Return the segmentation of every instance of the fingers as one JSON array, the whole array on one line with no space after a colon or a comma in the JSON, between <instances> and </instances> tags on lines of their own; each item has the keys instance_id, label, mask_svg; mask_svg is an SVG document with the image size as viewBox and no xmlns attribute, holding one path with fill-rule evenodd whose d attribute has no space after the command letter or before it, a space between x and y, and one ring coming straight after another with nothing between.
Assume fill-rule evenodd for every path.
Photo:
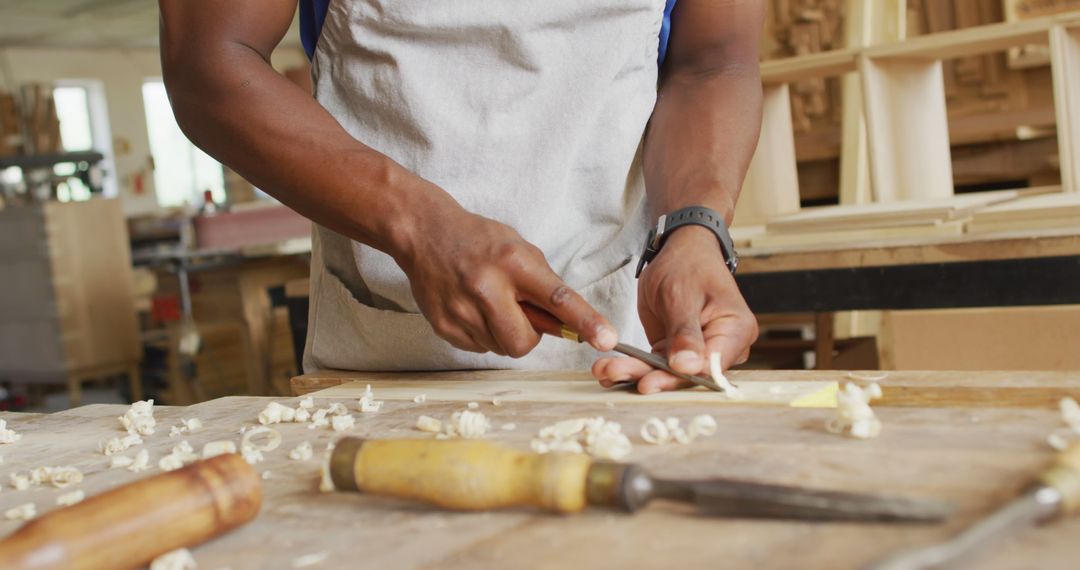
<instances>
[{"instance_id":1,"label":"fingers","mask_svg":"<svg viewBox=\"0 0 1080 570\"><path fill-rule=\"evenodd\" d=\"M706 366L705 341L700 321L701 303L687 302L681 302L676 306L670 307L667 312L667 323L666 338L669 344L668 357L668 362L671 367L681 373L694 375L700 373Z\"/></svg>"},{"instance_id":2,"label":"fingers","mask_svg":"<svg viewBox=\"0 0 1080 570\"><path fill-rule=\"evenodd\" d=\"M665 371L659 370L654 370L641 377L638 383L637 389L641 394L646 395L658 393L662 391L670 391L685 388L693 385L692 383L678 378Z\"/></svg>"},{"instance_id":3,"label":"fingers","mask_svg":"<svg viewBox=\"0 0 1080 570\"><path fill-rule=\"evenodd\" d=\"M598 351L611 351L618 342L617 333L613 326L582 297L567 285L553 272L547 266L528 274L521 286L522 291L528 296L528 300L551 313L577 333Z\"/></svg>"},{"instance_id":4,"label":"fingers","mask_svg":"<svg viewBox=\"0 0 1080 570\"><path fill-rule=\"evenodd\" d=\"M638 379L654 370L651 366L639 360L627 357L607 357L596 360L592 368L592 373L602 386L610 387L619 382Z\"/></svg>"},{"instance_id":5,"label":"fingers","mask_svg":"<svg viewBox=\"0 0 1080 570\"><path fill-rule=\"evenodd\" d=\"M512 294L508 291L502 291L498 296L498 300L484 300L481 305L487 327L505 355L515 358L520 358L528 354L540 342L541 336L532 326Z\"/></svg>"},{"instance_id":6,"label":"fingers","mask_svg":"<svg viewBox=\"0 0 1080 570\"><path fill-rule=\"evenodd\" d=\"M722 364L725 371L731 366L742 364L748 359L751 345L756 340L757 332L756 322L752 321L746 323L730 321L715 321L706 325L704 333L707 340L705 341L706 359L712 352L720 352Z\"/></svg>"}]
</instances>

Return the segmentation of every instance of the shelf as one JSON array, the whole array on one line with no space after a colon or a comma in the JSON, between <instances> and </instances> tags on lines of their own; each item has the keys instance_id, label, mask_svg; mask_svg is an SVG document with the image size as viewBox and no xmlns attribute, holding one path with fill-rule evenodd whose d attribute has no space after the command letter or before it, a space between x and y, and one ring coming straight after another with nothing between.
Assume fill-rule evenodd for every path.
<instances>
[{"instance_id":1,"label":"shelf","mask_svg":"<svg viewBox=\"0 0 1080 570\"><path fill-rule=\"evenodd\" d=\"M83 162L94 164L103 161L104 157L101 153L94 151L78 152L52 154L45 154L18 156L0 156L0 169L12 167L19 167L24 169L39 168L44 168L66 163L79 163Z\"/></svg>"}]
</instances>

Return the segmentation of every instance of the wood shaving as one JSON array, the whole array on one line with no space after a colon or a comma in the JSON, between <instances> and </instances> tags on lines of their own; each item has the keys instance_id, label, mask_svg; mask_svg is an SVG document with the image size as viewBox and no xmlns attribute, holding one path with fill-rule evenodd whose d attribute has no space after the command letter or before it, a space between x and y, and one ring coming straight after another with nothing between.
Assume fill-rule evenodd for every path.
<instances>
[{"instance_id":1,"label":"wood shaving","mask_svg":"<svg viewBox=\"0 0 1080 570\"><path fill-rule=\"evenodd\" d=\"M128 467L133 464L134 461L132 457L121 455L114 455L111 459L110 464L110 468L115 469Z\"/></svg>"},{"instance_id":2,"label":"wood shaving","mask_svg":"<svg viewBox=\"0 0 1080 570\"><path fill-rule=\"evenodd\" d=\"M273 451L281 444L282 438L278 432L268 427L257 427L247 431L243 436L241 442L241 448L250 447L256 451L265 452ZM258 436L264 434L269 434L266 442L260 445L256 444L254 440Z\"/></svg>"},{"instance_id":3,"label":"wood shaving","mask_svg":"<svg viewBox=\"0 0 1080 570\"><path fill-rule=\"evenodd\" d=\"M370 384L366 386L365 392L359 400L358 405L361 413L374 413L379 411L383 403L382 401L375 400Z\"/></svg>"},{"instance_id":4,"label":"wood shaving","mask_svg":"<svg viewBox=\"0 0 1080 570\"><path fill-rule=\"evenodd\" d=\"M467 408L471 410L475 410L479 408L479 403L478 403L474 401L472 402L468 402L467 407Z\"/></svg>"},{"instance_id":5,"label":"wood shaving","mask_svg":"<svg viewBox=\"0 0 1080 570\"><path fill-rule=\"evenodd\" d=\"M26 503L7 510L4 515L7 520L20 520L27 521L33 519L36 515L36 507L34 503Z\"/></svg>"},{"instance_id":6,"label":"wood shaving","mask_svg":"<svg viewBox=\"0 0 1080 570\"><path fill-rule=\"evenodd\" d=\"M863 374L855 372L848 372L845 376L849 379L864 382L877 382L882 381L888 378L888 373L870 374Z\"/></svg>"},{"instance_id":7,"label":"wood shaving","mask_svg":"<svg viewBox=\"0 0 1080 570\"><path fill-rule=\"evenodd\" d=\"M311 418L311 413L308 408L296 408L295 412L294 421L297 423L305 423Z\"/></svg>"},{"instance_id":8,"label":"wood shaving","mask_svg":"<svg viewBox=\"0 0 1080 570\"><path fill-rule=\"evenodd\" d=\"M714 417L706 414L702 414L691 419L686 430L691 440L701 436L712 436L718 431L718 425Z\"/></svg>"},{"instance_id":9,"label":"wood shaving","mask_svg":"<svg viewBox=\"0 0 1080 570\"><path fill-rule=\"evenodd\" d=\"M312 458L313 454L313 446L308 442L302 442L289 452L289 458L298 461L306 461Z\"/></svg>"},{"instance_id":10,"label":"wood shaving","mask_svg":"<svg viewBox=\"0 0 1080 570\"><path fill-rule=\"evenodd\" d=\"M745 397L738 388L731 384L729 380L725 377L722 371L722 355L718 352L712 352L709 357L710 367L710 374L713 379L722 389L725 395L734 400L741 400Z\"/></svg>"},{"instance_id":11,"label":"wood shaving","mask_svg":"<svg viewBox=\"0 0 1080 570\"><path fill-rule=\"evenodd\" d=\"M189 442L185 440L174 447L171 453L161 458L158 463L159 468L164 471L172 471L180 468L199 459L199 456L195 453L193 448Z\"/></svg>"},{"instance_id":12,"label":"wood shaving","mask_svg":"<svg viewBox=\"0 0 1080 570\"><path fill-rule=\"evenodd\" d=\"M658 418L654 417L649 419L641 426L640 434L643 440L654 445L662 445L667 443L672 439L666 423Z\"/></svg>"},{"instance_id":13,"label":"wood shaving","mask_svg":"<svg viewBox=\"0 0 1080 570\"><path fill-rule=\"evenodd\" d=\"M115 437L108 440L99 441L99 449L104 455L109 456L123 452L135 445L139 445L143 443L142 438L137 434L130 434L123 437Z\"/></svg>"},{"instance_id":14,"label":"wood shaving","mask_svg":"<svg viewBox=\"0 0 1080 570\"><path fill-rule=\"evenodd\" d=\"M123 428L130 434L138 434L144 436L153 435L156 422L153 416L153 404L154 400L150 399L145 401L138 401L132 404L125 414L118 418Z\"/></svg>"},{"instance_id":15,"label":"wood shaving","mask_svg":"<svg viewBox=\"0 0 1080 570\"><path fill-rule=\"evenodd\" d=\"M490 422L483 413L466 410L464 411L454 412L450 419L444 426L444 433L449 437L459 437L465 439L478 439L484 437L490 427Z\"/></svg>"},{"instance_id":16,"label":"wood shaving","mask_svg":"<svg viewBox=\"0 0 1080 570\"><path fill-rule=\"evenodd\" d=\"M295 418L295 410L276 402L270 402L258 415L257 419L260 425L268 425L291 421Z\"/></svg>"},{"instance_id":17,"label":"wood shaving","mask_svg":"<svg viewBox=\"0 0 1080 570\"><path fill-rule=\"evenodd\" d=\"M22 435L16 432L12 429L7 428L7 424L6 420L0 419L0 444L6 444L13 443L21 439Z\"/></svg>"},{"instance_id":18,"label":"wood shaving","mask_svg":"<svg viewBox=\"0 0 1080 570\"><path fill-rule=\"evenodd\" d=\"M329 426L329 420L327 417L329 413L329 408L316 410L311 417L311 424L307 427L310 429L315 429L319 427Z\"/></svg>"},{"instance_id":19,"label":"wood shaving","mask_svg":"<svg viewBox=\"0 0 1080 570\"><path fill-rule=\"evenodd\" d=\"M501 431L514 431L517 427L515 423L505 423L500 426Z\"/></svg>"},{"instance_id":20,"label":"wood shaving","mask_svg":"<svg viewBox=\"0 0 1080 570\"><path fill-rule=\"evenodd\" d=\"M1070 441L1066 436L1058 432L1053 432L1047 438L1047 443L1053 448L1058 451L1064 451L1069 447Z\"/></svg>"},{"instance_id":21,"label":"wood shaving","mask_svg":"<svg viewBox=\"0 0 1080 570\"><path fill-rule=\"evenodd\" d=\"M53 468L49 474L48 480L55 488L65 488L69 486L81 483L84 478L83 473L78 468L68 466Z\"/></svg>"},{"instance_id":22,"label":"wood shaving","mask_svg":"<svg viewBox=\"0 0 1080 570\"><path fill-rule=\"evenodd\" d=\"M325 551L321 552L308 554L294 558L291 563L292 568L303 568L318 565L325 561L328 557L329 553Z\"/></svg>"},{"instance_id":23,"label":"wood shaving","mask_svg":"<svg viewBox=\"0 0 1080 570\"><path fill-rule=\"evenodd\" d=\"M233 454L237 452L236 444L233 441L227 440L210 441L204 445L201 452L202 459L207 459L221 455L228 454Z\"/></svg>"},{"instance_id":24,"label":"wood shaving","mask_svg":"<svg viewBox=\"0 0 1080 570\"><path fill-rule=\"evenodd\" d=\"M1052 433L1047 438L1048 444L1057 451L1063 451L1067 449L1073 441L1080 439L1080 405L1072 397L1067 397L1059 400L1059 408L1061 415L1062 421L1066 424L1066 428L1059 429Z\"/></svg>"},{"instance_id":25,"label":"wood shaving","mask_svg":"<svg viewBox=\"0 0 1080 570\"><path fill-rule=\"evenodd\" d=\"M250 465L254 465L263 461L264 457L261 451L249 446L242 446L240 450L242 458Z\"/></svg>"},{"instance_id":26,"label":"wood shaving","mask_svg":"<svg viewBox=\"0 0 1080 570\"><path fill-rule=\"evenodd\" d=\"M632 445L628 437L622 433L621 425L616 422L609 421L601 417L564 420L540 429L537 437L532 440L531 445L534 451L541 453L555 452L584 453L597 458L616 460L624 458L632 452Z\"/></svg>"},{"instance_id":27,"label":"wood shaving","mask_svg":"<svg viewBox=\"0 0 1080 570\"><path fill-rule=\"evenodd\" d=\"M138 452L132 462L127 468L130 472L140 472L149 469L150 465L150 459L148 450L143 449Z\"/></svg>"},{"instance_id":28,"label":"wood shaving","mask_svg":"<svg viewBox=\"0 0 1080 570\"><path fill-rule=\"evenodd\" d=\"M298 404L299 409L302 409L310 411L314 408L314 402L313 397L309 396L300 400Z\"/></svg>"},{"instance_id":29,"label":"wood shaving","mask_svg":"<svg viewBox=\"0 0 1080 570\"><path fill-rule=\"evenodd\" d=\"M77 490L63 494L57 497L56 504L60 506L70 506L79 503L85 499L85 492L82 490Z\"/></svg>"},{"instance_id":30,"label":"wood shaving","mask_svg":"<svg viewBox=\"0 0 1080 570\"><path fill-rule=\"evenodd\" d=\"M170 427L169 437L174 437L195 432L201 430L203 427L202 421L197 418L185 419L181 418L180 425Z\"/></svg>"},{"instance_id":31,"label":"wood shaving","mask_svg":"<svg viewBox=\"0 0 1080 570\"><path fill-rule=\"evenodd\" d=\"M11 473L9 476L10 483L15 490L20 491L28 489L31 485L31 481L29 477L15 473Z\"/></svg>"},{"instance_id":32,"label":"wood shaving","mask_svg":"<svg viewBox=\"0 0 1080 570\"><path fill-rule=\"evenodd\" d=\"M491 400L491 404L496 407L498 407L502 405L503 404L502 400L498 399L499 398L495 398Z\"/></svg>"},{"instance_id":33,"label":"wood shaving","mask_svg":"<svg viewBox=\"0 0 1080 570\"><path fill-rule=\"evenodd\" d=\"M334 402L326 409L330 415L347 415L349 412L345 405L339 402Z\"/></svg>"},{"instance_id":34,"label":"wood shaving","mask_svg":"<svg viewBox=\"0 0 1080 570\"><path fill-rule=\"evenodd\" d=\"M422 415L417 418L416 428L420 431L432 433L438 433L442 431L442 422L435 418L426 415Z\"/></svg>"},{"instance_id":35,"label":"wood shaving","mask_svg":"<svg viewBox=\"0 0 1080 570\"><path fill-rule=\"evenodd\" d=\"M335 489L332 478L330 474L330 464L333 448L333 441L328 445L321 462L319 491L324 493L333 492Z\"/></svg>"},{"instance_id":36,"label":"wood shaving","mask_svg":"<svg viewBox=\"0 0 1080 570\"><path fill-rule=\"evenodd\" d=\"M260 474L260 478L263 480L268 480L272 478L272 472L269 470L265 470Z\"/></svg>"},{"instance_id":37,"label":"wood shaving","mask_svg":"<svg viewBox=\"0 0 1080 570\"><path fill-rule=\"evenodd\" d=\"M870 402L881 397L882 393L880 385L873 383L864 389L852 383L847 383L837 395L837 406L834 417L827 420L825 428L828 432L838 434L845 434L858 439L868 439L877 437L881 430L881 423L870 406Z\"/></svg>"},{"instance_id":38,"label":"wood shaving","mask_svg":"<svg viewBox=\"0 0 1080 570\"><path fill-rule=\"evenodd\" d=\"M331 428L336 432L346 431L353 428L355 425L355 418L351 415L341 415L331 417Z\"/></svg>"},{"instance_id":39,"label":"wood shaving","mask_svg":"<svg viewBox=\"0 0 1080 570\"><path fill-rule=\"evenodd\" d=\"M691 443L699 437L714 435L718 428L716 421L712 416L705 414L693 417L688 423L686 429L682 427L679 419L675 417L669 417L664 420L655 417L647 420L641 427L640 434L643 440L654 445L664 445L670 443L676 443L686 445Z\"/></svg>"},{"instance_id":40,"label":"wood shaving","mask_svg":"<svg viewBox=\"0 0 1080 570\"><path fill-rule=\"evenodd\" d=\"M413 402L419 404L424 403L426 400L426 394L419 394L413 398Z\"/></svg>"},{"instance_id":41,"label":"wood shaving","mask_svg":"<svg viewBox=\"0 0 1080 570\"><path fill-rule=\"evenodd\" d=\"M154 559L149 566L150 570L197 570L198 566L195 560L189 550L185 548L181 548L164 554Z\"/></svg>"}]
</instances>

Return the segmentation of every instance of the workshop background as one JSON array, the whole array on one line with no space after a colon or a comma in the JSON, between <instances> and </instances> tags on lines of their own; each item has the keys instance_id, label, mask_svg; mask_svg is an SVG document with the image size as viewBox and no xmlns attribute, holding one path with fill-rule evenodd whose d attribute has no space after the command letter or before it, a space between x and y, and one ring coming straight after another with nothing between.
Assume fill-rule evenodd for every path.
<instances>
[{"instance_id":1,"label":"workshop background","mask_svg":"<svg viewBox=\"0 0 1080 570\"><path fill-rule=\"evenodd\" d=\"M739 284L762 324L748 367L764 369L915 370L1080 370L1080 146L1080 0L770 0L762 53L765 114L759 145L746 182L732 232L743 260ZM157 3L147 0L0 0L0 410L52 411L90 402L116 403L153 397L159 403L184 405L228 395L289 395L289 379L298 373L306 323L310 223L198 150L178 129L160 77ZM295 25L272 57L275 69L310 90L309 68Z\"/></svg>"}]
</instances>

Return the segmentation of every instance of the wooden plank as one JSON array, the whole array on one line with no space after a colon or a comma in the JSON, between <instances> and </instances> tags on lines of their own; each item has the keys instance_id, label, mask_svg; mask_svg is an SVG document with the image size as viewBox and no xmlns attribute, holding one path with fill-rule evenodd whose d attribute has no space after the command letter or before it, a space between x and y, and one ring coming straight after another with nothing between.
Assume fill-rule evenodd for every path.
<instances>
[{"instance_id":1,"label":"wooden plank","mask_svg":"<svg viewBox=\"0 0 1080 570\"><path fill-rule=\"evenodd\" d=\"M1024 197L1017 200L990 206L974 214L973 222L995 222L1031 219L1037 220L1056 217L1080 219L1080 194L1074 193L1062 193L1058 192Z\"/></svg>"},{"instance_id":2,"label":"wooden plank","mask_svg":"<svg viewBox=\"0 0 1080 570\"><path fill-rule=\"evenodd\" d=\"M735 222L741 226L760 224L775 216L797 212L800 206L799 186L791 114L789 86L785 84L766 86L764 90L763 109L763 122L757 147L747 171L743 189L736 207Z\"/></svg>"},{"instance_id":3,"label":"wooden plank","mask_svg":"<svg viewBox=\"0 0 1080 570\"><path fill-rule=\"evenodd\" d=\"M878 440L859 441L827 434L822 427L830 411L733 406L719 411L712 405L605 406L588 404L511 403L480 408L497 425L516 423L515 431L492 431L489 440L524 451L540 427L565 418L601 415L621 423L635 445L629 459L662 476L691 478L720 477L866 492L927 496L951 501L959 507L956 516L944 525L841 524L704 518L670 505L656 505L632 516L596 509L573 517L550 516L523 509L492 513L450 513L411 503L356 494L318 493L319 460L290 461L286 453L301 441L311 442L318 452L342 434L293 424L275 425L284 442L255 468L266 472L262 514L249 525L192 550L201 568L289 568L297 556L325 552L324 568L353 567L361 556L365 565L387 569L504 567L521 568L580 568L625 566L629 568L714 567L717 559L734 568L858 568L894 550L944 539L1012 496L1052 457L1045 436L1061 424L1057 413L1051 409L935 408L878 407L885 429ZM158 472L157 468L142 474L107 469L107 459L96 451L98 440L121 434L116 418L124 406L88 406L59 414L12 419L12 426L25 436L20 442L4 446L5 468L14 473L42 465L76 465L86 474L81 488L91 495ZM156 414L161 430L146 439L154 463L178 442L166 430L183 418L200 418L206 429L185 437L197 449L211 440L239 440L238 426L249 425L270 399L231 397L187 408L160 408ZM979 568L1055 567L1080 555L1080 521L1070 520L1021 533L977 559ZM357 427L347 434L365 437L431 437L411 429L420 413L445 418L461 404L388 401L381 412L359 416ZM955 374L893 373L886 383L903 378L927 387L961 384L974 394L993 381L1022 393L1055 386L1077 388L1075 374L968 374L962 382ZM649 446L636 435L645 418L656 415L688 418L700 413L714 413L724 437L702 438L687 446ZM53 509L59 490L43 487L0 493L0 511L32 500L42 513ZM795 374L814 382L839 377L838 373ZM20 523L0 520L0 536L12 532ZM885 387L886 398L903 387ZM294 406L297 400L277 399Z\"/></svg>"},{"instance_id":4,"label":"wooden plank","mask_svg":"<svg viewBox=\"0 0 1080 570\"><path fill-rule=\"evenodd\" d=\"M862 52L864 56L876 59L913 59L932 60L953 59L967 56L1004 51L1011 47L1029 44L1047 43L1049 30L1058 22L1076 20L1078 16L1068 15L1064 17L1048 17L1017 22L993 24L931 34L908 39L902 42L869 47Z\"/></svg>"},{"instance_id":5,"label":"wooden plank","mask_svg":"<svg viewBox=\"0 0 1080 570\"><path fill-rule=\"evenodd\" d=\"M944 83L940 61L873 59L864 57L859 60L862 76L873 193L877 202L884 202L910 199L945 198L953 195L953 187Z\"/></svg>"},{"instance_id":6,"label":"wooden plank","mask_svg":"<svg viewBox=\"0 0 1080 570\"><path fill-rule=\"evenodd\" d=\"M874 266L883 266L960 261L1030 258L1080 255L1080 229L1051 229L984 235L966 235L953 238L931 237L897 239L840 244L805 244L782 247L752 247L740 252L740 273L749 273Z\"/></svg>"},{"instance_id":7,"label":"wooden plank","mask_svg":"<svg viewBox=\"0 0 1080 570\"><path fill-rule=\"evenodd\" d=\"M891 226L920 225L944 222L968 217L984 207L1017 199L1023 194L1016 190L1008 190L953 196L941 199L832 206L828 206L802 210L798 213L772 219L765 225L768 232L775 233L823 230L858 229Z\"/></svg>"},{"instance_id":8,"label":"wooden plank","mask_svg":"<svg viewBox=\"0 0 1080 570\"><path fill-rule=\"evenodd\" d=\"M848 229L778 233L766 233L751 239L752 247L804 247L811 245L862 243L905 238L946 237L963 235L964 221L956 220L936 223L903 226Z\"/></svg>"},{"instance_id":9,"label":"wooden plank","mask_svg":"<svg viewBox=\"0 0 1080 570\"><path fill-rule=\"evenodd\" d=\"M762 82L766 84L779 84L796 82L802 80L841 75L847 73L856 71L856 59L857 50L851 49L841 49L801 56L763 61L760 66Z\"/></svg>"},{"instance_id":10,"label":"wooden plank","mask_svg":"<svg viewBox=\"0 0 1080 570\"><path fill-rule=\"evenodd\" d=\"M1026 371L1022 374L1001 371L963 372L891 371L881 383L886 389L882 400L874 405L907 407L930 406L970 406L1028 408L1053 408L1062 397L1080 395L1080 372ZM509 402L506 395L495 395L502 389L490 387L500 383L523 385L551 383L553 387L573 382L592 386L599 394L606 394L587 371L483 370L479 371L423 372L412 373L321 371L292 378L292 386L295 396L345 394L351 399L367 384L372 384L378 398L409 402L419 392L407 387L390 398L390 383L426 382L449 382L472 391L473 398L448 395L448 402L476 401L486 407L494 396ZM849 382L864 383L860 378L880 376L882 372L734 370L728 377L740 386L801 384L812 385ZM683 391L688 396L670 397L661 402L660 395L634 396L629 400L660 405L699 405L716 406L718 402L698 397L708 395L694 391ZM442 401L427 392L429 402ZM725 410L739 407L720 402ZM346 384L352 385L349 389L338 391ZM601 403L607 400L596 400L588 405Z\"/></svg>"},{"instance_id":11,"label":"wooden plank","mask_svg":"<svg viewBox=\"0 0 1080 570\"><path fill-rule=\"evenodd\" d=\"M466 373L464 379L452 379L438 373L402 379L351 382L312 393L317 397L359 399L365 392L366 386L371 386L381 400L411 401L421 394L433 402L489 402L496 400L503 402L561 402L628 405L690 402L719 405L741 405L790 406L803 399L820 398L820 402L810 407L836 407L835 392L838 386L833 382L798 382L779 380L738 384L745 397L741 400L733 400L726 395L703 388L696 388L653 395L645 399L639 394L628 389L603 389L591 378L572 380L515 380L497 379L479 380Z\"/></svg>"},{"instance_id":12,"label":"wooden plank","mask_svg":"<svg viewBox=\"0 0 1080 570\"><path fill-rule=\"evenodd\" d=\"M1066 192L1080 193L1080 115L1080 28L1057 26L1051 31L1051 58L1059 151L1059 162L1063 187Z\"/></svg>"}]
</instances>

